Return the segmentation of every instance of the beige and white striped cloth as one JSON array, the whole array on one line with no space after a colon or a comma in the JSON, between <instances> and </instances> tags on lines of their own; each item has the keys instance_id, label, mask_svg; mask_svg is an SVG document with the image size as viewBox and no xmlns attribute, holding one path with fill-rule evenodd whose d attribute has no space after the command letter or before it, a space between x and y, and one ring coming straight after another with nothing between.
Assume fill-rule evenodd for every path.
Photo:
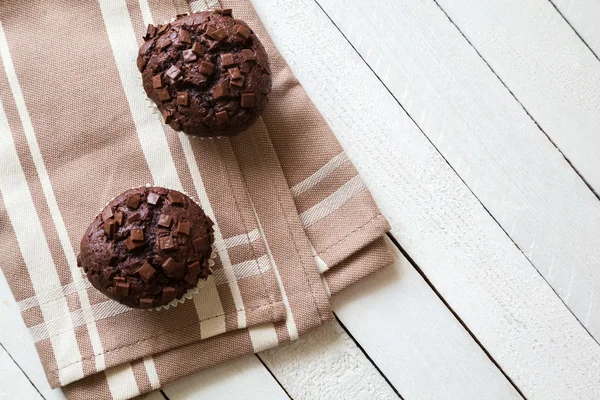
<instances>
[{"instance_id":1,"label":"beige and white striped cloth","mask_svg":"<svg viewBox=\"0 0 600 400\"><path fill-rule=\"evenodd\" d=\"M270 55L274 84L272 97L266 113L251 130L233 139L203 140L172 131L148 110L135 60L145 24L168 20L191 9L185 0L99 0L88 2L76 0L3 0L0 5L0 253L4 272L37 348L51 386L62 386L69 399L126 399L158 388L163 384L236 357L278 345L332 319L328 297L392 261L381 235L389 228L352 164L270 40L249 0L224 0L222 6L234 8L234 15L247 21L261 38ZM195 198L214 221L217 256L214 274L194 297L173 309L152 312L129 309L96 293L76 266L76 251L81 234L106 201L127 188L147 183L183 190ZM191 3L193 11L208 5L202 0Z\"/></svg>"}]
</instances>

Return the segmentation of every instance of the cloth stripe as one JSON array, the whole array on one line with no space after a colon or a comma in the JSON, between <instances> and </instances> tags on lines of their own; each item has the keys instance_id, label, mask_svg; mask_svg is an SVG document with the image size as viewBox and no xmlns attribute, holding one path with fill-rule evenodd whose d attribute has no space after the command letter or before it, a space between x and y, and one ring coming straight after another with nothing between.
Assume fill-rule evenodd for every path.
<instances>
[{"instance_id":1,"label":"cloth stripe","mask_svg":"<svg viewBox=\"0 0 600 400\"><path fill-rule=\"evenodd\" d=\"M21 312L40 305L47 302L52 301L76 292L84 291L92 287L91 283L86 279L82 279L81 281L69 283L61 287L55 288L47 292L41 293L31 297L22 300L17 303ZM240 234L223 240L223 242L219 243L220 248L229 249L238 246L251 243L257 240L260 236L258 229L254 229L247 234ZM215 247L217 247L217 243L215 243ZM219 284L226 282L219 282Z\"/></svg>"},{"instance_id":2,"label":"cloth stripe","mask_svg":"<svg viewBox=\"0 0 600 400\"><path fill-rule=\"evenodd\" d=\"M154 390L160 388L160 380L156 368L154 361L152 357L145 357L143 360L145 369L151 385L151 388Z\"/></svg>"},{"instance_id":3,"label":"cloth stripe","mask_svg":"<svg viewBox=\"0 0 600 400\"><path fill-rule=\"evenodd\" d=\"M137 53L138 48L132 24L128 12L125 0L98 0L118 71L136 128L142 149L155 184L182 191L183 190L164 132L162 124L148 109L145 95L142 89L142 80L132 56Z\"/></svg>"},{"instance_id":4,"label":"cloth stripe","mask_svg":"<svg viewBox=\"0 0 600 400\"><path fill-rule=\"evenodd\" d=\"M139 395L140 391L137 385L132 367L129 363L125 364L105 370L105 374L111 394L113 400L125 400Z\"/></svg>"},{"instance_id":5,"label":"cloth stripe","mask_svg":"<svg viewBox=\"0 0 600 400\"><path fill-rule=\"evenodd\" d=\"M73 327L83 326L86 322L86 318L92 318L97 321L133 311L133 309L112 300L108 300L103 302L92 305L86 310L78 309L50 319L45 319L44 323L32 326L29 330L35 342L47 339L59 334L66 332L70 327L65 324L67 320L71 320ZM228 283L223 269L217 269L205 284L199 294L194 296L195 302L198 308L200 321L218 314L223 314L223 310L219 303L218 309L210 305L213 300L204 297L209 291L209 282L215 282L211 285L220 285ZM231 266L235 276L235 280L258 275L266 272L272 269L266 254L255 260L249 260ZM225 332L224 327L219 333ZM59 297L55 300L63 299L63 297ZM84 314L89 312L89 316Z\"/></svg>"},{"instance_id":6,"label":"cloth stripe","mask_svg":"<svg viewBox=\"0 0 600 400\"><path fill-rule=\"evenodd\" d=\"M301 214L300 213L300 218L303 225L306 228L318 222L333 213L349 201L359 193L367 188L361 178L357 175L343 185L331 195L325 199Z\"/></svg>"},{"instance_id":7,"label":"cloth stripe","mask_svg":"<svg viewBox=\"0 0 600 400\"><path fill-rule=\"evenodd\" d=\"M307 191L322 181L326 178L333 172L350 160L344 152L341 152L324 165L318 170L313 174L301 182L291 188L291 192L293 197L295 198Z\"/></svg>"},{"instance_id":8,"label":"cloth stripe","mask_svg":"<svg viewBox=\"0 0 600 400\"><path fill-rule=\"evenodd\" d=\"M273 323L265 323L252 327L249 331L253 347L255 353L277 346L279 344L276 332Z\"/></svg>"},{"instance_id":9,"label":"cloth stripe","mask_svg":"<svg viewBox=\"0 0 600 400\"><path fill-rule=\"evenodd\" d=\"M223 270L230 287L236 309L238 310L238 326L246 326L246 317L242 298L240 290L235 278L235 274L227 250L221 250L225 247L222 243L223 239L213 208L209 201L199 169L189 140L186 135L180 131L179 136L186 160L189 167L192 180L199 197L199 202L207 216L212 219L215 224L213 228L216 245L216 249L223 266Z\"/></svg>"},{"instance_id":10,"label":"cloth stripe","mask_svg":"<svg viewBox=\"0 0 600 400\"><path fill-rule=\"evenodd\" d=\"M32 282L35 292L45 292L61 286L39 218L17 153L3 106L0 101L0 150L2 155L0 169L0 187L7 211L12 224ZM27 113L23 97L17 81L16 73L13 67L6 38L2 24L0 22L0 53L19 114L30 145L30 149L35 162L42 161L37 144L31 146L32 125ZM70 321L65 321L65 325L69 330L62 335L51 340L58 366L74 365L81 360L81 354ZM57 314L68 312L68 306L65 299L61 298L53 302L45 304L41 309L44 320L50 320ZM83 376L82 365L78 364L59 376L61 382L77 379ZM32 236L31 231L38 232Z\"/></svg>"}]
</instances>

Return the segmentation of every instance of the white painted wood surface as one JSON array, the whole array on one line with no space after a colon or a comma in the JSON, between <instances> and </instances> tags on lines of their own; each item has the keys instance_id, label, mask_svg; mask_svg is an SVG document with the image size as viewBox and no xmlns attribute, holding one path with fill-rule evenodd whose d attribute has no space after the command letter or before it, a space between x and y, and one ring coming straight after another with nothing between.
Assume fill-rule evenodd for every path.
<instances>
[{"instance_id":1,"label":"white painted wood surface","mask_svg":"<svg viewBox=\"0 0 600 400\"><path fill-rule=\"evenodd\" d=\"M424 271L433 284L504 370L528 397L551 398L596 397L598 392L600 347L573 316L553 291L409 118L314 2L307 0L263 0L254 2L264 23L293 70L331 126L387 216L400 243ZM355 30L366 17L363 13L355 23ZM380 7L369 7L370 14L375 10L390 11ZM356 2L345 2L343 7L356 7ZM544 366L532 372L531 366ZM306 37L316 38L307 42Z\"/></svg>"},{"instance_id":2,"label":"white painted wood surface","mask_svg":"<svg viewBox=\"0 0 600 400\"><path fill-rule=\"evenodd\" d=\"M530 112L529 102L550 128L540 123L548 135L581 139L556 143L592 185L600 174L589 155L599 141L588 124L600 115L587 115L585 107L593 107L598 94L581 82L593 83L596 66L584 55L582 44L546 0L469 2L437 0L444 9L450 7L461 30L465 25L489 54L482 54L509 88L504 87L432 0L381 0L377 2L315 0L252 0L276 44L354 162L392 226L394 235L428 278L428 283L398 251L394 264L332 298L333 309L349 334L336 323L313 331L300 340L259 354L266 366L252 355L167 385L163 391L171 399L271 398L399 398L394 389L405 399L442 399L521 398L517 391L470 334L469 330L527 398L600 399L600 348L534 268L546 276L593 334L597 328L597 300L591 299L598 281L598 212L599 202L507 90L511 90ZM61 391L49 389L33 345L2 275L0 279L0 327L0 341L46 399L63 399ZM597 37L592 15L599 10L594 1L552 0L592 48ZM38 394L21 370L0 349L0 369L18 383L19 399ZM548 82L550 61L538 62L538 72L525 62L530 51L558 59L559 81ZM514 63L497 60L500 46L509 46ZM431 283L466 326L467 330L430 287ZM499 26L479 26L473 15ZM493 17L484 13L481 3L498 12ZM557 47L539 32L546 27ZM580 76L572 83L574 72L565 68L572 63ZM165 398L159 391L146 396L151 400ZM534 83L519 77L536 72ZM553 255L551 275L544 269ZM492 29L495 41L485 36ZM542 90L555 91L544 98ZM5 385L0 377L0 394ZM559 92L564 83L572 85Z\"/></svg>"},{"instance_id":3,"label":"white painted wood surface","mask_svg":"<svg viewBox=\"0 0 600 400\"><path fill-rule=\"evenodd\" d=\"M499 76L504 81L527 110L563 153L596 191L600 192L600 131L600 62L577 36L548 0L505 0L501 1L437 0L439 4Z\"/></svg>"},{"instance_id":4,"label":"white painted wood surface","mask_svg":"<svg viewBox=\"0 0 600 400\"><path fill-rule=\"evenodd\" d=\"M596 0L550 0L553 4L570 24L590 48L595 53L596 57L600 57L600 1Z\"/></svg>"},{"instance_id":5,"label":"white painted wood surface","mask_svg":"<svg viewBox=\"0 0 600 400\"><path fill-rule=\"evenodd\" d=\"M404 399L488 399L492 398L513 399L521 398L518 393L446 307L411 264L388 238L388 243L393 251L395 263L332 297L332 305L337 316Z\"/></svg>"},{"instance_id":6,"label":"white painted wood surface","mask_svg":"<svg viewBox=\"0 0 600 400\"><path fill-rule=\"evenodd\" d=\"M443 99L454 111L447 120L451 122L437 127L430 112L418 123L432 132L427 134L437 144L443 136L446 157L483 203L596 339L600 342L600 202L530 119L499 81L485 76L493 74L468 43L440 52L451 40L454 44L462 35L446 22L448 34L430 42L446 73L453 75L454 90L436 92L451 94ZM438 0L439 4L563 153L596 190L600 192L600 63L548 0L514 0L488 3L463 0ZM439 15L440 24L431 30L431 24L421 26L419 32L428 32L426 40L442 33L445 16ZM421 115L422 108L417 107L414 114ZM439 110L436 104L425 111ZM493 148L494 154L481 154ZM414 90L408 95L412 100Z\"/></svg>"},{"instance_id":7,"label":"white painted wood surface","mask_svg":"<svg viewBox=\"0 0 600 400\"><path fill-rule=\"evenodd\" d=\"M29 382L26 375L21 371L16 363L12 360L7 352L0 346L0 399L12 399L16 398L25 400L44 399Z\"/></svg>"},{"instance_id":8,"label":"white painted wood surface","mask_svg":"<svg viewBox=\"0 0 600 400\"><path fill-rule=\"evenodd\" d=\"M600 336L600 265L597 257L600 246L600 202L516 100L434 2L382 0L376 9L368 2L354 0L341 7L338 0L320 0L321 4L422 130L462 179L569 307L598 340ZM481 1L471 8L471 2L441 0L440 4L455 9L464 4L456 13L469 20L481 20L476 11L485 13L487 9ZM597 114L598 120L593 140L585 142L574 133L572 139L589 148L600 142L600 107ZM594 59L597 65L600 78L600 62ZM600 173L600 162L594 169ZM494 25L494 21L488 21L487 27ZM600 101L600 90L596 89L597 96ZM560 17L550 4L551 11ZM470 18L467 9L475 16ZM588 91L595 91L592 84Z\"/></svg>"}]
</instances>

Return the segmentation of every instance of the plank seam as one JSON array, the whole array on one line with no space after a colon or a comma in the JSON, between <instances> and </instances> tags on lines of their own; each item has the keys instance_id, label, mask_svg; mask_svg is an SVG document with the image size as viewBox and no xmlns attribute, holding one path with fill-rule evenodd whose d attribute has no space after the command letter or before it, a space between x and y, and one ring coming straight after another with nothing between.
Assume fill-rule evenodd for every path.
<instances>
[{"instance_id":1,"label":"plank seam","mask_svg":"<svg viewBox=\"0 0 600 400\"><path fill-rule=\"evenodd\" d=\"M562 13L552 0L548 0L549 2L563 19L569 26L577 36L585 45L591 52L596 58L600 62L600 58L588 44L584 39L569 21Z\"/></svg>"},{"instance_id":2,"label":"plank seam","mask_svg":"<svg viewBox=\"0 0 600 400\"><path fill-rule=\"evenodd\" d=\"M559 153L565 160L577 175L588 188L595 196L600 201L600 195L583 176L573 164L563 153L561 150L529 112L526 107L525 107L511 90L500 77L487 61L480 53L477 49L461 30L458 26L452 19L446 11L440 5L437 0L432 0L436 5L439 8L449 21L457 30L460 34L476 53L489 69L506 89L536 126L546 137ZM562 18L562 14L557 10ZM563 16L564 20L570 25ZM580 36L581 40L587 45ZM593 51L591 52L598 58ZM571 27L573 30L575 29ZM578 36L577 32L575 32Z\"/></svg>"},{"instance_id":3,"label":"plank seam","mask_svg":"<svg viewBox=\"0 0 600 400\"><path fill-rule=\"evenodd\" d=\"M41 397L41 398L45 400L45 398L37 387L33 382L28 375L21 367L6 348L0 342L0 347L5 351L8 356L19 369L30 383L32 386L38 393Z\"/></svg>"},{"instance_id":4,"label":"plank seam","mask_svg":"<svg viewBox=\"0 0 600 400\"><path fill-rule=\"evenodd\" d=\"M314 0L317 5L339 32L386 90L406 114L416 127L442 158L445 162L498 226L511 242L519 251L540 276L557 297L561 301L568 311L577 321L595 342L600 345L600 342L592 335L588 329L582 322L573 312L563 299L527 256L521 248L512 238L504 228L491 213L469 186L432 141L424 132L422 128L378 75L371 66L321 5L318 0ZM439 8L481 58L509 92L521 106L526 113L556 148L554 143L531 116L510 90L481 56L477 50L462 33L450 18L446 12L440 7L436 0L432 0ZM600 201L600 196L595 192L584 178L579 173L574 167L575 172ZM557 147L559 152L573 168L573 166Z\"/></svg>"},{"instance_id":5,"label":"plank seam","mask_svg":"<svg viewBox=\"0 0 600 400\"><path fill-rule=\"evenodd\" d=\"M490 360L508 381L524 400L526 398L520 389L498 363L468 327L466 324L454 310L432 283L420 267L416 263L408 253L404 250L396 239L391 233L387 233L388 236L394 244L404 256L415 270L418 272L427 284L461 325L469 335L482 350Z\"/></svg>"},{"instance_id":6,"label":"plank seam","mask_svg":"<svg viewBox=\"0 0 600 400\"><path fill-rule=\"evenodd\" d=\"M254 355L257 357L257 358L268 372L281 388L290 400L294 400L293 399L290 395L287 390L284 386L277 378L275 374L271 371L267 365L262 359L258 353Z\"/></svg>"},{"instance_id":7,"label":"plank seam","mask_svg":"<svg viewBox=\"0 0 600 400\"><path fill-rule=\"evenodd\" d=\"M334 311L334 316L336 320L342 328L354 343L381 376L394 392L400 399L404 400L404 398L397 389L387 377L381 370L374 361L369 355L346 327Z\"/></svg>"}]
</instances>

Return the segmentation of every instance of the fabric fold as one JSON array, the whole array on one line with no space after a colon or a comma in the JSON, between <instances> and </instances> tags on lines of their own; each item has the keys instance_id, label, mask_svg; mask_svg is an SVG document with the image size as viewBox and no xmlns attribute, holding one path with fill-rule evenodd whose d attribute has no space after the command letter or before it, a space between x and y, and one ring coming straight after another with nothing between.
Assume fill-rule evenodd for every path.
<instances>
[{"instance_id":1,"label":"fabric fold","mask_svg":"<svg viewBox=\"0 0 600 400\"><path fill-rule=\"evenodd\" d=\"M260 37L270 57L274 83L270 104L262 118L248 131L232 139L205 140L174 132L147 109L135 58L145 24L164 21L191 9L184 0L165 2L157 0L99 0L90 4L69 0L19 2L12 0L0 4L0 54L3 70L0 76L0 232L3 271L18 303L52 387L61 386L69 398L127 399L155 389L169 382L240 356L263 350L293 339L334 318L327 298L393 261L382 236L389 228L357 171L275 47L249 0L225 0L221 4L250 25ZM74 262L81 233L106 201L127 188L147 183L183 190L195 199L215 222L217 258L213 274L194 298L175 308L154 312L131 310L102 296L92 288ZM211 5L201 0L191 3L192 11ZM66 23L73 35L62 35Z\"/></svg>"}]
</instances>

